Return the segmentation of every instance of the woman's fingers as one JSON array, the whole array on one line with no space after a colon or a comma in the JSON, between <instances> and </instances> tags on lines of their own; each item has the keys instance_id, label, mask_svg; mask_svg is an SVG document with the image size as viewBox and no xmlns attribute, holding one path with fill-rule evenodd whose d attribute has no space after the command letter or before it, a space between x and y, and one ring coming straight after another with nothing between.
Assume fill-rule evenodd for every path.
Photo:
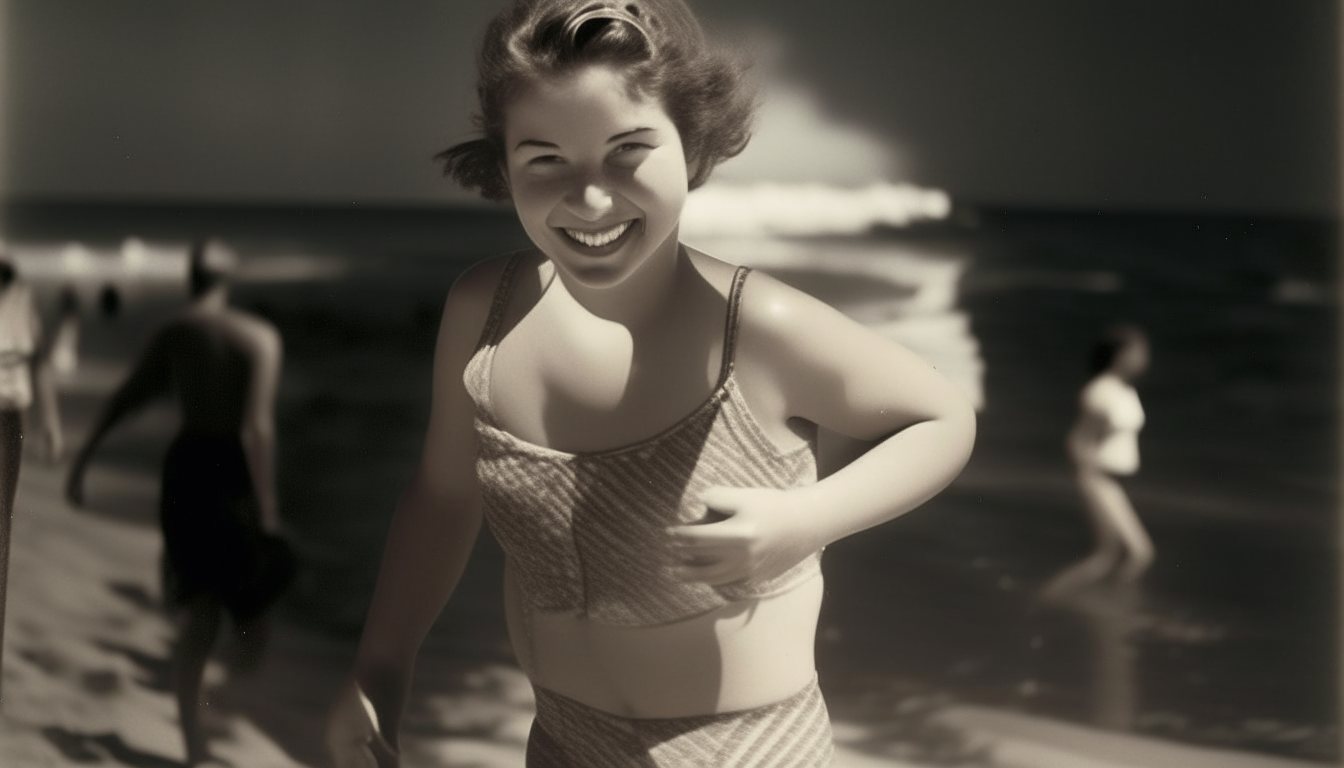
<instances>
[{"instance_id":1,"label":"woman's fingers","mask_svg":"<svg viewBox=\"0 0 1344 768\"><path fill-rule=\"evenodd\" d=\"M704 583L717 586L739 581L747 577L747 570L742 562L729 558L712 560L702 565L683 565L674 567L673 573L683 581Z\"/></svg>"},{"instance_id":2,"label":"woman's fingers","mask_svg":"<svg viewBox=\"0 0 1344 768\"><path fill-rule=\"evenodd\" d=\"M327 746L337 768L395 768L397 761L396 754L378 733L377 718L370 702L356 684L351 683L341 693L328 720L326 736Z\"/></svg>"},{"instance_id":3,"label":"woman's fingers","mask_svg":"<svg viewBox=\"0 0 1344 768\"><path fill-rule=\"evenodd\" d=\"M729 521L718 523L674 527L669 529L672 546L678 549L691 550L720 548L749 540L751 533L746 527Z\"/></svg>"}]
</instances>

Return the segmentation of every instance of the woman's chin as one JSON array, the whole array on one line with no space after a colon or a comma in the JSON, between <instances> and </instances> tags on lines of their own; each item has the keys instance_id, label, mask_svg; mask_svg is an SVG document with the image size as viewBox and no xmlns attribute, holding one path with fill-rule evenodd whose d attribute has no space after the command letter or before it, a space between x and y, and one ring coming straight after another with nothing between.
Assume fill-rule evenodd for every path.
<instances>
[{"instance_id":1,"label":"woman's chin","mask_svg":"<svg viewBox=\"0 0 1344 768\"><path fill-rule=\"evenodd\" d=\"M576 267L572 265L565 269L573 281L587 289L596 290L605 290L617 287L625 282L633 270L622 265L583 264Z\"/></svg>"}]
</instances>

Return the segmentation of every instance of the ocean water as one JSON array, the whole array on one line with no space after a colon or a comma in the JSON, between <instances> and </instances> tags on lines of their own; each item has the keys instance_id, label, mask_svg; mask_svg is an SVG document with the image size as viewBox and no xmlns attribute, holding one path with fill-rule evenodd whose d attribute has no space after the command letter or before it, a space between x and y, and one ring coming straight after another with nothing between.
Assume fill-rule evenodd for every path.
<instances>
[{"instance_id":1,"label":"ocean water","mask_svg":"<svg viewBox=\"0 0 1344 768\"><path fill-rule=\"evenodd\" d=\"M1326 222L1227 218L962 210L949 221L846 238L708 241L696 244L724 258L752 263L921 352L981 405L977 452L950 489L914 513L827 549L827 596L818 641L819 670L833 714L888 738L914 740L948 763L967 755L926 716L948 702L981 703L1166 738L1321 760L1337 759L1335 528L1338 413L1337 286L1333 232ZM116 372L155 323L182 303L181 254L189 238L203 231L225 235L245 258L236 300L275 320L286 338L286 366L280 404L280 497L306 567L282 609L289 621L351 637L361 625L391 509L414 466L428 409L430 356L444 293L459 271L480 258L525 244L508 212L35 205L10 209L8 246L47 302L67 282L88 300L83 349L86 368ZM1119 319L1141 323L1153 339L1153 368L1138 387L1149 417L1141 442L1145 467L1126 485L1158 548L1155 565L1138 589L1060 605L1040 601L1038 587L1088 548L1088 534L1062 448L1091 343L1104 326ZM499 590L500 553L487 534L423 652L509 664ZM112 460L153 467L163 449L158 431L130 430L109 445ZM124 296L119 316L102 318L93 309L98 291L109 284ZM66 407L87 414L97 401L70 391Z\"/></svg>"}]
</instances>

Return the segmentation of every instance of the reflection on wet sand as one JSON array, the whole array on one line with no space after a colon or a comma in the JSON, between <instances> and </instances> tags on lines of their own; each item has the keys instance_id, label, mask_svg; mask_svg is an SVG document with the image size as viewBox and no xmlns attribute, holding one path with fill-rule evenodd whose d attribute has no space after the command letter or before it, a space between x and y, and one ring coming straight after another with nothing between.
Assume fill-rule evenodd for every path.
<instances>
[{"instance_id":1,"label":"reflection on wet sand","mask_svg":"<svg viewBox=\"0 0 1344 768\"><path fill-rule=\"evenodd\" d=\"M1051 604L1065 611L1082 624L1090 656L1088 666L1090 713L1089 720L1098 727L1120 731L1132 730L1139 704L1136 662L1137 650L1134 641L1142 622L1137 610L1140 599L1139 586L1128 582L1120 582L1100 587L1096 587L1054 599Z\"/></svg>"}]
</instances>

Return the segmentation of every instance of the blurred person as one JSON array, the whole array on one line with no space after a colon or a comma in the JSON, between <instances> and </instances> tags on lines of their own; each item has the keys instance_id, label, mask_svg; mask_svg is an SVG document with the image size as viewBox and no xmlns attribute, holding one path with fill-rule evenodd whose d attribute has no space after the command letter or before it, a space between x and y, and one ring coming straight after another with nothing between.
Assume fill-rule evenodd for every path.
<instances>
[{"instance_id":1,"label":"blurred person","mask_svg":"<svg viewBox=\"0 0 1344 768\"><path fill-rule=\"evenodd\" d=\"M58 296L57 316L48 357L55 372L62 376L72 374L78 368L81 303L77 292L72 286L64 286Z\"/></svg>"},{"instance_id":2,"label":"blurred person","mask_svg":"<svg viewBox=\"0 0 1344 768\"><path fill-rule=\"evenodd\" d=\"M98 304L101 315L108 320L114 320L120 315L122 304L122 297L119 288L114 284L109 283L103 286L98 293Z\"/></svg>"},{"instance_id":3,"label":"blurred person","mask_svg":"<svg viewBox=\"0 0 1344 768\"><path fill-rule=\"evenodd\" d=\"M940 492L965 465L974 439L975 413L960 391L921 359L804 293L680 244L677 229L687 193L746 145L756 96L740 63L710 46L683 0L519 0L490 22L479 61L483 137L442 152L446 173L489 198L510 199L534 247L484 261L467 271L448 292L437 346L432 407L420 465L395 514L353 672L328 718L328 743L338 766L397 765L399 728L419 647L462 574L484 518L503 547L506 623L519 664L532 683L537 709L527 747L527 766L732 766L736 768L815 768L833 761L831 726L815 670L815 634L824 590L819 560L825 545L902 515ZM821 428L877 443L865 455L818 481L815 438Z\"/></svg>"},{"instance_id":4,"label":"blurred person","mask_svg":"<svg viewBox=\"0 0 1344 768\"><path fill-rule=\"evenodd\" d=\"M1150 565L1155 554L1152 542L1119 480L1137 473L1140 463L1138 436L1146 417L1133 383L1149 368L1150 352L1146 334L1136 326L1121 325L1110 328L1093 349L1090 362L1091 378L1080 392L1078 417L1065 442L1093 533L1096 548L1090 556L1065 569L1046 586L1044 595L1058 598L1110 577L1129 583L1137 580Z\"/></svg>"},{"instance_id":5,"label":"blurred person","mask_svg":"<svg viewBox=\"0 0 1344 768\"><path fill-rule=\"evenodd\" d=\"M53 328L37 358L34 374L37 405L46 441L46 458L53 463L58 462L64 452L64 437L59 405L58 381L71 375L78 366L78 348L80 328L80 304L77 292L71 286L64 286L59 294L56 319Z\"/></svg>"},{"instance_id":6,"label":"blurred person","mask_svg":"<svg viewBox=\"0 0 1344 768\"><path fill-rule=\"evenodd\" d=\"M41 335L41 324L30 286L19 277L15 265L6 257L0 254L0 650L3 646L5 602L13 511L22 458L25 413L33 399L31 363Z\"/></svg>"},{"instance_id":7,"label":"blurred person","mask_svg":"<svg viewBox=\"0 0 1344 768\"><path fill-rule=\"evenodd\" d=\"M179 633L173 652L174 683L189 766L209 758L197 711L203 673L225 612L232 618L243 666L258 663L266 638L266 612L294 576L294 556L282 537L275 481L275 402L282 361L282 340L271 323L229 305L227 278L236 266L236 256L219 240L194 243L189 266L191 305L155 333L129 374L110 399L71 466L66 495L76 505L82 504L84 472L97 446L116 424L154 399L174 395L181 412L181 427L163 462L159 518L164 539L163 580L165 598L173 608Z\"/></svg>"}]
</instances>

